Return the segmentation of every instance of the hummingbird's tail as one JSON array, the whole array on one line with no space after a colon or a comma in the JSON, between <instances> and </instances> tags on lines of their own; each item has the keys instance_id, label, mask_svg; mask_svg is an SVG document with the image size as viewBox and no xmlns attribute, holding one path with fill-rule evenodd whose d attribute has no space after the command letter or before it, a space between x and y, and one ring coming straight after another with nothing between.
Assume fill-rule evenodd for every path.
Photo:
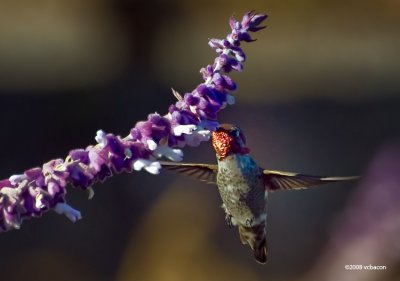
<instances>
[{"instance_id":1,"label":"hummingbird's tail","mask_svg":"<svg viewBox=\"0 0 400 281\"><path fill-rule=\"evenodd\" d=\"M255 259L260 263L265 264L267 260L267 255L266 230L266 226L264 222L263 223L251 227L239 226L239 231L241 242L250 246L253 251Z\"/></svg>"}]
</instances>

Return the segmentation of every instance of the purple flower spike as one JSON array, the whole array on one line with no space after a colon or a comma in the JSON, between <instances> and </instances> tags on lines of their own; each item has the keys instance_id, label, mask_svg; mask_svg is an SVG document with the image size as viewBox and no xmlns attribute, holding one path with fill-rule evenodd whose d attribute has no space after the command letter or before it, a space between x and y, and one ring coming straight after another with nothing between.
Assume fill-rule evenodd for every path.
<instances>
[{"instance_id":1,"label":"purple flower spike","mask_svg":"<svg viewBox=\"0 0 400 281\"><path fill-rule=\"evenodd\" d=\"M81 219L81 213L66 203L67 184L89 192L89 199L93 197L94 193L92 185L98 182L102 182L116 173L145 170L150 173L159 174L162 165L156 159L164 157L174 161L181 161L183 157L182 146L198 146L201 142L208 141L210 137L210 131L216 130L219 124L217 118L219 111L234 103L234 98L229 92L236 90L236 84L227 74L233 71L242 71L246 57L241 47L241 42L254 42L249 33L265 28L260 25L268 16L248 11L240 22L232 18L228 21L232 30L224 39L211 39L207 44L217 52L218 56L213 63L200 70L204 81L192 91L182 96L173 89L173 94L179 101L169 106L167 114L163 115L155 113L149 115L146 121L137 122L126 137L122 137L99 130L96 134L95 139L97 143L89 146L85 149L77 149L71 150L66 158L52 160L39 167L30 169L21 174L12 175L9 179L0 180L0 232L20 228L23 219L41 216L44 212L51 210L64 215L73 222Z\"/></svg>"},{"instance_id":2,"label":"purple flower spike","mask_svg":"<svg viewBox=\"0 0 400 281\"><path fill-rule=\"evenodd\" d=\"M241 22L236 21L235 19L231 18L230 25L232 29L232 33L227 37L229 42L234 45L237 46L238 41L252 42L253 40L248 32L256 32L266 27L264 26L259 26L267 17L267 15L261 14L256 14L252 11L247 13L246 13Z\"/></svg>"},{"instance_id":3,"label":"purple flower spike","mask_svg":"<svg viewBox=\"0 0 400 281\"><path fill-rule=\"evenodd\" d=\"M190 93L186 94L185 93L184 99L186 103L190 106L194 106L198 104L200 101L199 97L197 97L192 94L188 94Z\"/></svg>"},{"instance_id":4,"label":"purple flower spike","mask_svg":"<svg viewBox=\"0 0 400 281\"><path fill-rule=\"evenodd\" d=\"M242 21L242 26L246 28L246 25L248 30L248 31L255 32L265 28L265 26L258 26L269 16L260 14L255 14L252 12L246 14Z\"/></svg>"}]
</instances>

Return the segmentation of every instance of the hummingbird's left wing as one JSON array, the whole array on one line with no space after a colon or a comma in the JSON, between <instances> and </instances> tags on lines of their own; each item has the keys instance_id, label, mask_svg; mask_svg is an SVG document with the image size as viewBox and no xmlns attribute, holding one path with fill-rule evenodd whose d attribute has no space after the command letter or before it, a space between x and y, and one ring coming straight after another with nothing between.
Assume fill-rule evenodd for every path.
<instances>
[{"instance_id":1,"label":"hummingbird's left wing","mask_svg":"<svg viewBox=\"0 0 400 281\"><path fill-rule=\"evenodd\" d=\"M189 176L195 179L207 182L208 183L216 183L216 177L218 169L217 165L208 164L188 163L180 163L172 162L160 161L162 167L168 170L172 171Z\"/></svg>"},{"instance_id":2,"label":"hummingbird's left wing","mask_svg":"<svg viewBox=\"0 0 400 281\"><path fill-rule=\"evenodd\" d=\"M263 170L263 178L266 189L267 187L269 190L292 189L306 189L309 187L324 184L335 182L344 181L348 181L360 178L356 176L346 177L323 177L307 175L295 173L278 171L268 170Z\"/></svg>"}]
</instances>

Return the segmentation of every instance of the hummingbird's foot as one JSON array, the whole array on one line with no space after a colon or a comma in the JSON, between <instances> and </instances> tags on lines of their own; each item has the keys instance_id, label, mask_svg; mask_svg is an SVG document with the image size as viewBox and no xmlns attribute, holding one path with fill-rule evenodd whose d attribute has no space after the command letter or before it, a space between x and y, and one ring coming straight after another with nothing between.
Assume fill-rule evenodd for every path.
<instances>
[{"instance_id":1,"label":"hummingbird's foot","mask_svg":"<svg viewBox=\"0 0 400 281\"><path fill-rule=\"evenodd\" d=\"M253 223L253 219L246 219L246 222L245 223L247 227L252 227Z\"/></svg>"},{"instance_id":2,"label":"hummingbird's foot","mask_svg":"<svg viewBox=\"0 0 400 281\"><path fill-rule=\"evenodd\" d=\"M233 224L232 223L232 215L228 214L226 214L225 219L229 227L231 228Z\"/></svg>"}]
</instances>

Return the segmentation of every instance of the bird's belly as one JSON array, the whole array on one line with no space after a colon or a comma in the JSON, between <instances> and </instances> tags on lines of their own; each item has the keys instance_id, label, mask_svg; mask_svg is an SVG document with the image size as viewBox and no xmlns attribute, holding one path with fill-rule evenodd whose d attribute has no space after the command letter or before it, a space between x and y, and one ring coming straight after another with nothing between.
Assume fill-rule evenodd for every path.
<instances>
[{"instance_id":1,"label":"bird's belly","mask_svg":"<svg viewBox=\"0 0 400 281\"><path fill-rule=\"evenodd\" d=\"M219 167L217 177L217 183L223 203L223 207L232 224L248 226L258 224L265 221L266 217L266 192L260 176L260 169L250 156L246 155L231 155L219 162Z\"/></svg>"},{"instance_id":2,"label":"bird's belly","mask_svg":"<svg viewBox=\"0 0 400 281\"><path fill-rule=\"evenodd\" d=\"M229 183L225 178L224 184L218 184L219 190L223 203L223 207L228 216L231 216L232 225L242 225L246 226L258 224L262 221L265 221L266 215L266 204L264 188L257 182L249 184L249 182L244 178L238 180L233 178L227 180L233 182Z\"/></svg>"}]
</instances>

